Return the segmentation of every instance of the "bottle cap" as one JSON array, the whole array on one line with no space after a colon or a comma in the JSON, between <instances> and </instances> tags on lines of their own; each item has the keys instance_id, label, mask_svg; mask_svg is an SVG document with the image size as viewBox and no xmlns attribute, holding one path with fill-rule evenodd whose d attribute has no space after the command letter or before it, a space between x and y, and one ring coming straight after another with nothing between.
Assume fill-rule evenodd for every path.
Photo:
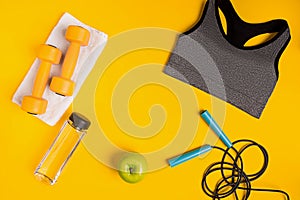
<instances>
[{"instance_id":1,"label":"bottle cap","mask_svg":"<svg viewBox=\"0 0 300 200\"><path fill-rule=\"evenodd\" d=\"M76 128L80 129L81 130L87 130L89 127L91 123L89 119L86 118L86 117L79 113L75 112L74 112L70 115L69 120L73 123L72 125Z\"/></svg>"}]
</instances>

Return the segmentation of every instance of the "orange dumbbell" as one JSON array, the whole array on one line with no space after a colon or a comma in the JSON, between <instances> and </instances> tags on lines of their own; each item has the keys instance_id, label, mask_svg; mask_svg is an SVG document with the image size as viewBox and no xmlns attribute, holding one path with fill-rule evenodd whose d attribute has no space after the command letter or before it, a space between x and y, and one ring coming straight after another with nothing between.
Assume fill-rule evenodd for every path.
<instances>
[{"instance_id":1,"label":"orange dumbbell","mask_svg":"<svg viewBox=\"0 0 300 200\"><path fill-rule=\"evenodd\" d=\"M48 81L51 67L52 64L59 64L62 54L60 50L53 46L44 44L40 46L37 56L40 60L40 65L37 73L32 91L32 95L30 96L24 96L22 102L21 108L27 112L31 114L41 114L45 113L48 104L47 100L43 99L42 97Z\"/></svg>"},{"instance_id":2,"label":"orange dumbbell","mask_svg":"<svg viewBox=\"0 0 300 200\"><path fill-rule=\"evenodd\" d=\"M71 79L73 73L76 65L80 50L80 46L87 46L89 41L90 35L89 31L81 27L77 26L69 26L66 32L65 36L68 41L70 41L70 45L68 49L63 62L61 75L60 77L56 76L53 77L50 85L50 89L54 92L60 95L65 96L71 96L73 93L73 89L74 91L75 84Z\"/></svg>"}]
</instances>

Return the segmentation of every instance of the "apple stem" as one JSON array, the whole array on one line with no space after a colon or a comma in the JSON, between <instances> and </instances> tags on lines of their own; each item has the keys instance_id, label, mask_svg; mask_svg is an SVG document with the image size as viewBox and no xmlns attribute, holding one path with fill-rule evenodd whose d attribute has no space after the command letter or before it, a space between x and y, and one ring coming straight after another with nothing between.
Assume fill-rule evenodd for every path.
<instances>
[{"instance_id":1,"label":"apple stem","mask_svg":"<svg viewBox=\"0 0 300 200\"><path fill-rule=\"evenodd\" d=\"M129 169L130 174L133 174L133 168L131 166Z\"/></svg>"}]
</instances>

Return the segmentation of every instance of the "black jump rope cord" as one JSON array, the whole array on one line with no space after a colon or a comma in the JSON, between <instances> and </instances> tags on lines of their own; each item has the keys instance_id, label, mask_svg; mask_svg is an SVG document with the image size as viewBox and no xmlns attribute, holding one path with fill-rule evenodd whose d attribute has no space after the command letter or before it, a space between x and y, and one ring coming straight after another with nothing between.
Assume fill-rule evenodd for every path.
<instances>
[{"instance_id":1,"label":"black jump rope cord","mask_svg":"<svg viewBox=\"0 0 300 200\"><path fill-rule=\"evenodd\" d=\"M225 198L233 194L237 200L242 199L242 200L246 200L249 198L251 191L270 192L279 193L283 194L286 198L288 200L290 199L289 195L284 191L276 189L252 188L251 183L253 181L260 177L265 171L267 167L269 159L268 154L265 148L259 144L254 141L248 139L236 140L238 141L233 142L231 147L226 149L221 148L217 146L212 146L212 148L220 150L224 153L220 162L216 162L209 166L204 173L202 181L202 188L205 193L213 199L220 199ZM261 152L263 156L264 161L262 167L258 172L251 174L247 174L244 170L244 164L242 158L242 153L251 147L257 147ZM212 189L208 186L207 179L211 174L217 172L221 173L222 178L216 184L214 189ZM242 198L237 194L237 190L243 190ZM240 149L236 149L237 144L244 144ZM228 158L230 161L229 163Z\"/></svg>"}]
</instances>

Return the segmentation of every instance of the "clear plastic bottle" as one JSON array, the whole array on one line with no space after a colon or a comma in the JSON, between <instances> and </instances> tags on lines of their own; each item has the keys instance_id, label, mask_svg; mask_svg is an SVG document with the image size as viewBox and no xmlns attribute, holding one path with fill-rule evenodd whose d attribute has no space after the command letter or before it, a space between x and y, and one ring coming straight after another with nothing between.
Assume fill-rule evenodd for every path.
<instances>
[{"instance_id":1,"label":"clear plastic bottle","mask_svg":"<svg viewBox=\"0 0 300 200\"><path fill-rule=\"evenodd\" d=\"M77 147L81 140L84 136L91 123L88 119L79 113L73 112L70 116L68 120L65 122L58 135L39 164L34 173L38 180L47 183L51 185L55 184L63 169Z\"/></svg>"}]
</instances>

